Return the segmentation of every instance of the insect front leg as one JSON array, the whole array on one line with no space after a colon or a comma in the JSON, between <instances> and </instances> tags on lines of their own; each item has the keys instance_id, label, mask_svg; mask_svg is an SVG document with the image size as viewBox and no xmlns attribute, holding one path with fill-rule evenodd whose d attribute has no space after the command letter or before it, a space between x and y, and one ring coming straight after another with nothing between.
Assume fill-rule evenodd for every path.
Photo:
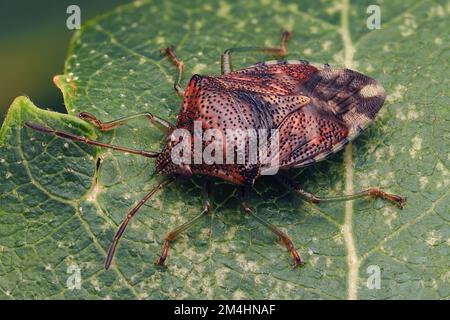
<instances>
[{"instance_id":1,"label":"insect front leg","mask_svg":"<svg viewBox=\"0 0 450 320\"><path fill-rule=\"evenodd\" d=\"M131 220L142 206L158 191L162 189L174 181L174 178L170 178L165 180L160 183L154 188L134 207L128 212L125 218L121 224L115 235L112 243L108 251L104 266L107 271L111 264L113 257L115 253L118 242L122 236L127 226Z\"/></svg>"},{"instance_id":2,"label":"insect front leg","mask_svg":"<svg viewBox=\"0 0 450 320\"><path fill-rule=\"evenodd\" d=\"M102 131L109 131L116 128L121 126L136 118L145 117L156 127L164 133L167 134L173 131L174 127L171 123L148 112L145 112L133 115L128 116L107 122L103 122L93 115L87 112L81 112L78 116L82 119L89 122L95 126Z\"/></svg>"},{"instance_id":3,"label":"insect front leg","mask_svg":"<svg viewBox=\"0 0 450 320\"><path fill-rule=\"evenodd\" d=\"M249 215L256 219L256 220L271 231L278 236L281 241L286 247L290 253L292 257L294 262L293 267L295 268L299 266L304 264L304 262L301 258L294 246L293 242L287 234L280 229L274 225L266 221L254 213L254 211L249 204L245 201L246 193L245 188L241 188L240 192L242 200L241 206L244 212Z\"/></svg>"},{"instance_id":4,"label":"insect front leg","mask_svg":"<svg viewBox=\"0 0 450 320\"><path fill-rule=\"evenodd\" d=\"M164 240L163 247L160 256L155 264L159 266L166 267L165 262L168 256L169 251L171 242L173 242L181 233L185 231L191 227L202 218L210 212L212 204L212 196L213 186L211 182L208 180L205 187L206 191L206 198L203 204L201 213L190 220L179 226L167 234Z\"/></svg>"},{"instance_id":5,"label":"insect front leg","mask_svg":"<svg viewBox=\"0 0 450 320\"><path fill-rule=\"evenodd\" d=\"M174 52L173 48L169 47L160 51L170 59L173 64L177 67L178 71L178 77L176 81L174 83L174 89L179 97L183 97L184 95L184 91L181 87L180 85L182 78L184 70L184 65L183 61L179 60L176 56Z\"/></svg>"},{"instance_id":6,"label":"insect front leg","mask_svg":"<svg viewBox=\"0 0 450 320\"><path fill-rule=\"evenodd\" d=\"M388 193L378 188L370 188L354 194L331 197L321 197L306 191L301 188L295 183L286 177L278 177L282 183L286 185L292 189L292 191L301 196L308 201L314 203L331 202L344 201L348 201L360 198L367 197L371 197L380 198L391 202L395 204L402 209L406 202L406 198L395 194Z\"/></svg>"},{"instance_id":7,"label":"insect front leg","mask_svg":"<svg viewBox=\"0 0 450 320\"><path fill-rule=\"evenodd\" d=\"M284 31L281 38L280 46L279 48L271 47L242 47L232 48L225 50L221 57L221 62L222 74L227 74L233 71L231 60L231 54L234 52L260 52L267 53L274 56L280 57L284 57L287 53L287 42L291 35L291 33L287 31Z\"/></svg>"}]
</instances>

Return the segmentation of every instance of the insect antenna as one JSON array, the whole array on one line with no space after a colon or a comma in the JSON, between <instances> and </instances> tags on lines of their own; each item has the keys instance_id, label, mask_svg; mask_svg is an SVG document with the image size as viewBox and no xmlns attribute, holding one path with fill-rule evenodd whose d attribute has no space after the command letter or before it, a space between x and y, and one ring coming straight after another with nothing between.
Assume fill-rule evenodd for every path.
<instances>
[{"instance_id":1,"label":"insect antenna","mask_svg":"<svg viewBox=\"0 0 450 320\"><path fill-rule=\"evenodd\" d=\"M53 135L64 139L69 140L85 143L89 145L93 145L98 147L105 148L127 153L135 154L150 158L155 158L159 156L159 152L140 150L125 147L104 143L89 139L83 136L79 136L71 133L54 129L38 124L27 122L26 121L25 126L33 130L44 133Z\"/></svg>"},{"instance_id":2,"label":"insect antenna","mask_svg":"<svg viewBox=\"0 0 450 320\"><path fill-rule=\"evenodd\" d=\"M107 271L111 264L118 242L122 236L127 226L130 221L138 211L156 192L162 189L171 183L176 179L172 177L161 182L155 187L134 207L127 213L126 217L121 224L115 235L112 243L108 251L104 266Z\"/></svg>"}]
</instances>

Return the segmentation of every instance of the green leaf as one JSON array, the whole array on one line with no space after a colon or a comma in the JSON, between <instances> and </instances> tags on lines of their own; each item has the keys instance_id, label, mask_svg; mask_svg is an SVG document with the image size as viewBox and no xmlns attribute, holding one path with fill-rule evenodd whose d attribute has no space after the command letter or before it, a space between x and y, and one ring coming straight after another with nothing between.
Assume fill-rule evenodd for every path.
<instances>
[{"instance_id":1,"label":"green leaf","mask_svg":"<svg viewBox=\"0 0 450 320\"><path fill-rule=\"evenodd\" d=\"M121 7L88 23L75 35L66 64L65 76L55 77L55 82L62 90L69 116L37 109L27 98L18 98L11 107L0 134L0 298L237 298L288 298L361 299L449 298L449 224L450 140L448 103L448 27L449 3L445 1L391 1L381 3L381 30L366 29L366 7L374 1L355 4L345 1L307 2L248 1L233 4L223 1L198 1L176 4L169 1L140 1ZM153 266L166 233L199 213L202 201L201 192L202 178L178 182L158 194L142 208L130 225L121 242L111 269L104 272L103 261L114 233L126 213L160 178L155 174L153 160L101 150L37 133L23 127L24 121L33 121L119 145L156 150L162 147L162 134L141 120L108 133L100 133L75 117L81 111L91 112L104 121L147 110L173 122L181 104L171 88L176 72L170 62L160 55L159 49L172 44L186 66L186 74L220 74L219 56L225 48L250 45L277 45L283 27L295 33L289 44L289 58L343 64L368 74L382 82L389 96L377 121L344 152L305 170L290 172L306 190L323 195L336 195L375 186L409 197L404 211L380 200L357 200L352 203L308 204L286 190L269 177L257 181L250 200L260 216L287 231L308 264L292 271L288 253L275 237L256 222L241 213L235 187L222 181L216 186L214 212L173 243L166 271ZM271 58L261 54L249 55L237 54L233 56L236 69ZM81 275L81 289L72 290L66 285L72 275L67 267L77 265ZM379 267L381 280L379 289L368 289L372 269Z\"/></svg>"}]
</instances>

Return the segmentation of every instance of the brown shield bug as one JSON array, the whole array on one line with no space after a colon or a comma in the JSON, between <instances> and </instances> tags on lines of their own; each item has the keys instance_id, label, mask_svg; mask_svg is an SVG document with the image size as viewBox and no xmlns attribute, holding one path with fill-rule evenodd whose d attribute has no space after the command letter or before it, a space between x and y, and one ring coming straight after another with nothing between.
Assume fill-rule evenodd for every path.
<instances>
[{"instance_id":1,"label":"brown shield bug","mask_svg":"<svg viewBox=\"0 0 450 320\"><path fill-rule=\"evenodd\" d=\"M184 99L175 126L147 112L104 123L91 114L83 112L79 116L103 131L114 129L137 117L145 117L166 134L166 144L161 152L143 151L94 141L81 136L31 123L25 123L28 128L60 137L96 146L139 155L156 159L156 168L159 173L167 177L152 190L129 212L116 233L105 261L105 269L109 268L118 242L130 221L136 213L155 193L169 184L178 176L204 175L217 177L240 186L244 196L245 187L252 186L255 180L266 170L272 169L281 170L303 167L324 159L342 149L345 144L357 137L366 126L372 122L385 101L384 89L376 80L352 70L333 68L328 65L316 66L302 60L281 60L262 62L234 72L231 65L232 52L261 51L281 58L287 54L286 46L290 33L284 31L279 48L257 48L251 47L227 49L221 57L222 71L221 76L208 76L194 75L184 91L180 86L184 65L170 47L162 51L178 69L178 78L174 85L175 92ZM329 198L319 197L302 189L285 176L276 175L284 184L309 201L316 203L332 201L344 201L362 197L378 197L392 202L402 208L407 199L383 191L377 188L371 188L355 194ZM230 162L189 161L183 156L191 151L196 154L196 145L200 139L200 151L205 150L212 142L225 141L217 136L233 131L240 132L234 139L237 144L232 144L233 140L226 140L225 146L232 146L232 150L221 145L213 151L215 157L222 150L223 156L232 154ZM260 157L255 161L248 161L250 150L246 143L251 139L241 133L245 131L258 132L254 141L261 141L261 130L271 130L266 146L279 145L275 151L266 152L267 158L278 161L262 162ZM211 184L207 183L207 198L200 214L167 234L161 254L155 264L164 266L171 242L180 234L209 212L211 205ZM242 202L242 209L276 234L292 255L295 267L303 263L289 236L275 226L260 218L246 202ZM196 124L203 130L215 129L216 135L208 141L203 141L196 131ZM235 153L240 142L244 141L244 162L238 162ZM180 130L193 138L188 140L174 134ZM183 142L185 147L181 152L174 152Z\"/></svg>"}]
</instances>

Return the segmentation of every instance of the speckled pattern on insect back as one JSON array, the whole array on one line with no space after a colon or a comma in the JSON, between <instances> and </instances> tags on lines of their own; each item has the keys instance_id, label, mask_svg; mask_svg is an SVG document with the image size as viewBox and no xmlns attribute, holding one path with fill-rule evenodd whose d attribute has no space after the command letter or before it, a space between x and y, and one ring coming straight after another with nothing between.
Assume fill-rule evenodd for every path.
<instances>
[{"instance_id":1,"label":"speckled pattern on insect back","mask_svg":"<svg viewBox=\"0 0 450 320\"><path fill-rule=\"evenodd\" d=\"M185 93L181 110L178 116L176 127L186 129L194 135L194 121L201 121L204 130L213 128L222 131L229 129L243 130L252 129L279 129L280 146L279 159L281 168L300 167L319 161L340 150L345 144L353 139L372 121L383 104L385 97L383 88L374 80L360 73L347 69L336 69L327 65L317 67L305 61L289 60L261 62L251 67L216 77L195 75L190 80ZM193 173L213 175L238 184L253 184L260 172L262 164L233 166L224 164L214 166L214 170L208 165L190 165ZM167 167L163 172L169 173L173 168ZM169 153L170 148L161 151Z\"/></svg>"}]
</instances>

